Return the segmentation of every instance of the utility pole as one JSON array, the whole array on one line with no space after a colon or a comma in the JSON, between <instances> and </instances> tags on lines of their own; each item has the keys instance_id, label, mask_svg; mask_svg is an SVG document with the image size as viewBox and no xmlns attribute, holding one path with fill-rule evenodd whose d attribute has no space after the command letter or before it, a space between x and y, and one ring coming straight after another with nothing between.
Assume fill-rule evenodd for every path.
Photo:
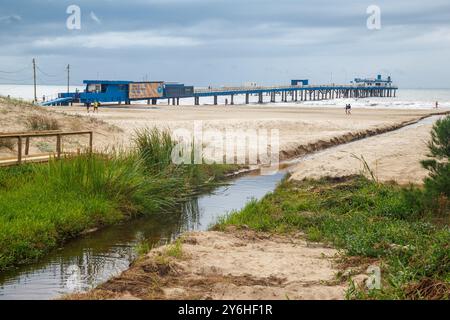
<instances>
[{"instance_id":1,"label":"utility pole","mask_svg":"<svg viewBox=\"0 0 450 320\"><path fill-rule=\"evenodd\" d=\"M32 61L33 65L33 72L34 88L34 102L37 102L37 98L36 81L36 62L34 57Z\"/></svg>"},{"instance_id":2,"label":"utility pole","mask_svg":"<svg viewBox=\"0 0 450 320\"><path fill-rule=\"evenodd\" d=\"M68 64L67 67L67 93L71 92L70 91L70 64Z\"/></svg>"}]
</instances>

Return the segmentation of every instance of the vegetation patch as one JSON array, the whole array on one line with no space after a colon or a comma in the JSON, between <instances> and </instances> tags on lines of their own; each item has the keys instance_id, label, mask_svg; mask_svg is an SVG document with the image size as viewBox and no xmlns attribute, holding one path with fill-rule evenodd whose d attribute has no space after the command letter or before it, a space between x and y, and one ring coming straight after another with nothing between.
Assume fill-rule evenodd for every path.
<instances>
[{"instance_id":1,"label":"vegetation patch","mask_svg":"<svg viewBox=\"0 0 450 320\"><path fill-rule=\"evenodd\" d=\"M35 114L30 116L26 119L26 125L29 130L34 131L39 131L58 130L60 129L60 125L58 121L54 118L46 115L39 115Z\"/></svg>"},{"instance_id":2,"label":"vegetation patch","mask_svg":"<svg viewBox=\"0 0 450 320\"><path fill-rule=\"evenodd\" d=\"M450 233L448 217L445 224L433 224L433 213L410 204L408 190L394 184L379 184L359 176L345 179L340 181L325 179L318 181L304 181L300 182L285 180L274 192L258 202L254 201L250 203L241 211L232 213L221 221L216 228L223 229L229 225L250 227L254 230L286 233L303 230L310 241L320 241L331 244L343 250L349 256L367 257L379 260L382 267L383 283L382 289L368 292L360 288L355 288L349 297L356 298L412 298L415 293L410 289L425 279L430 279L442 283L450 282Z\"/></svg>"}]
</instances>

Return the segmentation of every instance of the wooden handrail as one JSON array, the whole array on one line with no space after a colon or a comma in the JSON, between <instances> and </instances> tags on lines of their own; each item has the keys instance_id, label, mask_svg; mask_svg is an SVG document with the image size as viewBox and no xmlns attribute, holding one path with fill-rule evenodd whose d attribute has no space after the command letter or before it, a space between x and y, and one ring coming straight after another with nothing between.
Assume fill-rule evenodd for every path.
<instances>
[{"instance_id":1,"label":"wooden handrail","mask_svg":"<svg viewBox=\"0 0 450 320\"><path fill-rule=\"evenodd\" d=\"M61 142L63 136L82 135L89 134L89 152L92 153L93 149L93 131L80 131L64 132L60 130L51 130L49 131L26 132L0 133L0 139L17 139L18 143L17 164L21 164L23 159L22 149L23 141L25 137L25 156L27 156L29 152L29 142L30 138L39 137L57 137L56 146L56 156L59 160L61 158L62 150L62 140Z\"/></svg>"},{"instance_id":2,"label":"wooden handrail","mask_svg":"<svg viewBox=\"0 0 450 320\"><path fill-rule=\"evenodd\" d=\"M28 134L51 133L55 133L64 132L61 130L37 130L33 131L27 131L9 132L0 132L0 136L5 135L15 135Z\"/></svg>"},{"instance_id":3,"label":"wooden handrail","mask_svg":"<svg viewBox=\"0 0 450 320\"><path fill-rule=\"evenodd\" d=\"M31 132L11 133L0 133L0 138L13 138L24 137L22 138L29 137L44 137L61 135L62 136L73 135L77 135L90 134L94 132L92 131L75 131L71 132L55 131L39 131L35 132Z\"/></svg>"}]
</instances>

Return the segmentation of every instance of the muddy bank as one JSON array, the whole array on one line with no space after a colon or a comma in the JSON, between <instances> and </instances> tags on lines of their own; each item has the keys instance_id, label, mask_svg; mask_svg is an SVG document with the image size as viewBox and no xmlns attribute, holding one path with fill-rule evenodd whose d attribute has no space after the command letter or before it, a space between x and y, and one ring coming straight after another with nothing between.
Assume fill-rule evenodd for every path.
<instances>
[{"instance_id":1,"label":"muddy bank","mask_svg":"<svg viewBox=\"0 0 450 320\"><path fill-rule=\"evenodd\" d=\"M335 300L344 298L348 282L338 280L337 275L339 271L337 250L319 244L306 242L301 234L283 236L244 230L229 229L225 232L210 231L184 234L179 243L155 249L135 262L130 269L87 293L68 295L68 299L242 299L266 299L270 300L301 299L318 299Z\"/></svg>"}]
</instances>

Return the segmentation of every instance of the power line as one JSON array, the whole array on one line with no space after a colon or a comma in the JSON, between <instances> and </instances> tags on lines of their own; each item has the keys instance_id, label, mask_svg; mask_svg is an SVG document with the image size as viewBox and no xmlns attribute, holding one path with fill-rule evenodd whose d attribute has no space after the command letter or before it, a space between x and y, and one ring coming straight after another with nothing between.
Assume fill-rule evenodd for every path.
<instances>
[{"instance_id":1,"label":"power line","mask_svg":"<svg viewBox=\"0 0 450 320\"><path fill-rule=\"evenodd\" d=\"M23 81L32 80L32 77L23 78L19 79L14 79L10 78L0 77L1 80L12 81Z\"/></svg>"},{"instance_id":2,"label":"power line","mask_svg":"<svg viewBox=\"0 0 450 320\"><path fill-rule=\"evenodd\" d=\"M61 77L61 75L52 75L45 72L36 65L37 70L43 74L44 75L48 77Z\"/></svg>"},{"instance_id":3,"label":"power line","mask_svg":"<svg viewBox=\"0 0 450 320\"><path fill-rule=\"evenodd\" d=\"M25 68L15 71L8 71L0 70L0 74L1 73L11 74L20 73L28 69L29 67L29 66L28 64Z\"/></svg>"}]
</instances>

